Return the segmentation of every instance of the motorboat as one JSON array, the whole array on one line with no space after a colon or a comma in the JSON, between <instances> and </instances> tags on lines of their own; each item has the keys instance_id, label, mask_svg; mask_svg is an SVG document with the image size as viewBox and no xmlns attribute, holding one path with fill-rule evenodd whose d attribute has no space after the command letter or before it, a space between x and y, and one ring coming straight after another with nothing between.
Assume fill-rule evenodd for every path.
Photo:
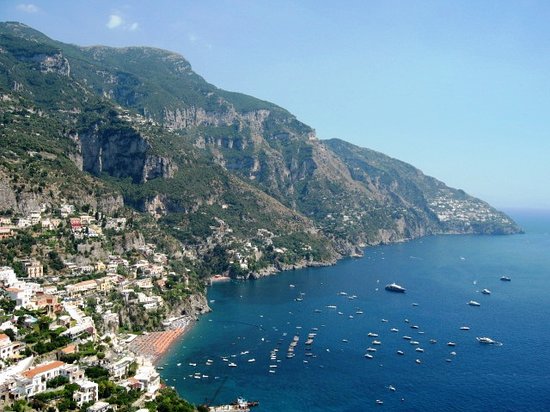
<instances>
[{"instance_id":1,"label":"motorboat","mask_svg":"<svg viewBox=\"0 0 550 412\"><path fill-rule=\"evenodd\" d=\"M488 337L476 337L477 341L483 344L495 344L498 342Z\"/></svg>"},{"instance_id":2,"label":"motorboat","mask_svg":"<svg viewBox=\"0 0 550 412\"><path fill-rule=\"evenodd\" d=\"M393 292L402 293L403 293L407 290L405 288L395 283L392 283L385 286L385 290Z\"/></svg>"},{"instance_id":3,"label":"motorboat","mask_svg":"<svg viewBox=\"0 0 550 412\"><path fill-rule=\"evenodd\" d=\"M398 350L397 353L399 355L404 355L404 351L400 350Z\"/></svg>"},{"instance_id":4,"label":"motorboat","mask_svg":"<svg viewBox=\"0 0 550 412\"><path fill-rule=\"evenodd\" d=\"M486 288L482 290L481 293L486 295L490 295L491 293L492 292L488 289Z\"/></svg>"},{"instance_id":5,"label":"motorboat","mask_svg":"<svg viewBox=\"0 0 550 412\"><path fill-rule=\"evenodd\" d=\"M482 305L478 302L473 300L470 300L468 303L468 305L473 306L475 306L478 307Z\"/></svg>"},{"instance_id":6,"label":"motorboat","mask_svg":"<svg viewBox=\"0 0 550 412\"><path fill-rule=\"evenodd\" d=\"M505 276L501 276L500 280L503 281L511 281L511 278L509 276L503 275Z\"/></svg>"}]
</instances>

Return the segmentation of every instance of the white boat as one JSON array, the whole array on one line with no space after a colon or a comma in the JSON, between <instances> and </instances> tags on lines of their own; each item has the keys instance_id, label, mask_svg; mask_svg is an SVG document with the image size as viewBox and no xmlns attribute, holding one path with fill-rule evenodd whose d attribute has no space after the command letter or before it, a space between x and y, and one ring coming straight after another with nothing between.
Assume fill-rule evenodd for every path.
<instances>
[{"instance_id":1,"label":"white boat","mask_svg":"<svg viewBox=\"0 0 550 412\"><path fill-rule=\"evenodd\" d=\"M418 346L415 350L418 352L423 353L424 351L424 349L419 347Z\"/></svg>"},{"instance_id":2,"label":"white boat","mask_svg":"<svg viewBox=\"0 0 550 412\"><path fill-rule=\"evenodd\" d=\"M479 302L472 300L471 299L468 303L468 305L473 306L481 306L481 304Z\"/></svg>"},{"instance_id":3,"label":"white boat","mask_svg":"<svg viewBox=\"0 0 550 412\"><path fill-rule=\"evenodd\" d=\"M451 341L450 340L447 344L447 346L451 346L452 347L456 346L456 343Z\"/></svg>"},{"instance_id":4,"label":"white boat","mask_svg":"<svg viewBox=\"0 0 550 412\"><path fill-rule=\"evenodd\" d=\"M476 337L476 338L479 343L486 344L495 344L498 342L488 337Z\"/></svg>"},{"instance_id":5,"label":"white boat","mask_svg":"<svg viewBox=\"0 0 550 412\"><path fill-rule=\"evenodd\" d=\"M403 339L407 340L411 340L412 338L409 336L403 336Z\"/></svg>"},{"instance_id":6,"label":"white boat","mask_svg":"<svg viewBox=\"0 0 550 412\"><path fill-rule=\"evenodd\" d=\"M460 330L466 331L470 330L470 327L466 326L462 326L461 325Z\"/></svg>"},{"instance_id":7,"label":"white boat","mask_svg":"<svg viewBox=\"0 0 550 412\"><path fill-rule=\"evenodd\" d=\"M435 339L430 339L429 343L430 342L432 344L438 343L437 342L437 340Z\"/></svg>"},{"instance_id":8,"label":"white boat","mask_svg":"<svg viewBox=\"0 0 550 412\"><path fill-rule=\"evenodd\" d=\"M377 337L380 336L376 333L370 332L366 335L369 337Z\"/></svg>"},{"instance_id":9,"label":"white boat","mask_svg":"<svg viewBox=\"0 0 550 412\"><path fill-rule=\"evenodd\" d=\"M402 293L403 293L407 290L405 288L395 283L392 283L385 286L385 290L393 292Z\"/></svg>"},{"instance_id":10,"label":"white boat","mask_svg":"<svg viewBox=\"0 0 550 412\"><path fill-rule=\"evenodd\" d=\"M511 281L511 278L508 276L505 275L501 277L500 280L503 281Z\"/></svg>"},{"instance_id":11,"label":"white boat","mask_svg":"<svg viewBox=\"0 0 550 412\"><path fill-rule=\"evenodd\" d=\"M393 385L389 385L388 388L390 391L396 391L396 389Z\"/></svg>"},{"instance_id":12,"label":"white boat","mask_svg":"<svg viewBox=\"0 0 550 412\"><path fill-rule=\"evenodd\" d=\"M485 288L485 289L482 290L481 293L486 295L490 295L491 293L491 291L490 290Z\"/></svg>"},{"instance_id":13,"label":"white boat","mask_svg":"<svg viewBox=\"0 0 550 412\"><path fill-rule=\"evenodd\" d=\"M366 349L368 350L366 351L371 352L375 352L378 350L375 348L370 347Z\"/></svg>"},{"instance_id":14,"label":"white boat","mask_svg":"<svg viewBox=\"0 0 550 412\"><path fill-rule=\"evenodd\" d=\"M400 331L396 328L391 328L390 331L393 332L397 332Z\"/></svg>"},{"instance_id":15,"label":"white boat","mask_svg":"<svg viewBox=\"0 0 550 412\"><path fill-rule=\"evenodd\" d=\"M198 365L195 363L189 363L189 366L195 367Z\"/></svg>"},{"instance_id":16,"label":"white boat","mask_svg":"<svg viewBox=\"0 0 550 412\"><path fill-rule=\"evenodd\" d=\"M364 356L368 359L372 359L374 358L373 355L372 355L368 353L367 352Z\"/></svg>"},{"instance_id":17,"label":"white boat","mask_svg":"<svg viewBox=\"0 0 550 412\"><path fill-rule=\"evenodd\" d=\"M383 405L384 402L381 400L377 399L376 402L377 405Z\"/></svg>"},{"instance_id":18,"label":"white boat","mask_svg":"<svg viewBox=\"0 0 550 412\"><path fill-rule=\"evenodd\" d=\"M411 340L409 343L412 345L419 345L419 342L417 341Z\"/></svg>"},{"instance_id":19,"label":"white boat","mask_svg":"<svg viewBox=\"0 0 550 412\"><path fill-rule=\"evenodd\" d=\"M338 307L335 305L328 305L326 307L331 309L335 309Z\"/></svg>"},{"instance_id":20,"label":"white boat","mask_svg":"<svg viewBox=\"0 0 550 412\"><path fill-rule=\"evenodd\" d=\"M374 345L381 345L381 341L375 340L371 343Z\"/></svg>"},{"instance_id":21,"label":"white boat","mask_svg":"<svg viewBox=\"0 0 550 412\"><path fill-rule=\"evenodd\" d=\"M256 361L255 358L252 358L247 360L249 361L247 362L251 363Z\"/></svg>"},{"instance_id":22,"label":"white boat","mask_svg":"<svg viewBox=\"0 0 550 412\"><path fill-rule=\"evenodd\" d=\"M415 361L418 365L419 363L420 365L421 361L420 359L416 359Z\"/></svg>"},{"instance_id":23,"label":"white boat","mask_svg":"<svg viewBox=\"0 0 550 412\"><path fill-rule=\"evenodd\" d=\"M230 367L237 367L237 364L232 362L227 365Z\"/></svg>"},{"instance_id":24,"label":"white boat","mask_svg":"<svg viewBox=\"0 0 550 412\"><path fill-rule=\"evenodd\" d=\"M404 352L402 350L398 350L397 353L399 355L404 355Z\"/></svg>"}]
</instances>

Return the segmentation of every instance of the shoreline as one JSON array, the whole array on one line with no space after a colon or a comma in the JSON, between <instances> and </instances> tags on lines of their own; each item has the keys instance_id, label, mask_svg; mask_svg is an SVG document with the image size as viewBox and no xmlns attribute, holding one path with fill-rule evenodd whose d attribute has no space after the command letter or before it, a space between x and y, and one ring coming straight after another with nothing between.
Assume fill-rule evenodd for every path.
<instances>
[{"instance_id":1,"label":"shoreline","mask_svg":"<svg viewBox=\"0 0 550 412\"><path fill-rule=\"evenodd\" d=\"M192 327L194 323L193 321L189 320L185 326L179 327L164 331L152 332L138 336L128 345L128 349L134 353L134 354L148 358L155 367L161 359L166 355L176 342L180 341Z\"/></svg>"}]
</instances>

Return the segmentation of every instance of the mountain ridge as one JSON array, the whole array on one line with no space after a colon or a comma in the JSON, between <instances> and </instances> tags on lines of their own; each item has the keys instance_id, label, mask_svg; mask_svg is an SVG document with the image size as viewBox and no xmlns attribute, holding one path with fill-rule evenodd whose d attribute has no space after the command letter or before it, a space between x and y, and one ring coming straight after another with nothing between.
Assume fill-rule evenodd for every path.
<instances>
[{"instance_id":1,"label":"mountain ridge","mask_svg":"<svg viewBox=\"0 0 550 412\"><path fill-rule=\"evenodd\" d=\"M456 233L496 234L518 233L522 230L508 217L486 203L424 174L412 166L377 152L336 139L318 140L313 129L279 106L250 96L218 89L193 71L189 62L181 55L160 49L144 47L77 46L58 42L20 23L0 23L0 89L2 93L3 126L12 147L18 149L19 162L37 162L28 153L54 145L48 153L71 161L80 171L78 176L94 182L101 196L92 191L88 198L108 195L138 212L150 215L168 236L184 245L194 244L201 254L212 250L212 236L219 232L218 219L240 235L240 241L255 237L259 231L272 229L277 232L274 236L294 244L294 255L284 263L332 261L339 256L359 253L359 247L404 240L431 234ZM276 261L263 238L253 259L257 264L248 274L271 265ZM30 138L21 126L21 121L38 124L49 133L41 139ZM0 172L10 177L9 160L4 156ZM52 171L52 167L36 163L38 169ZM67 192L60 189L60 198L48 200L57 203ZM231 258L227 258L223 271L229 270Z\"/></svg>"}]
</instances>

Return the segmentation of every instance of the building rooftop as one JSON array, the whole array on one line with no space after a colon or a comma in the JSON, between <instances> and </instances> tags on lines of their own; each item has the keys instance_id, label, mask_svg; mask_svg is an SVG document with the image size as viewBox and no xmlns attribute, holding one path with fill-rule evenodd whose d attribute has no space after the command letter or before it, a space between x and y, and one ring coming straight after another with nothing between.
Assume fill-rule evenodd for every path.
<instances>
[{"instance_id":1,"label":"building rooftop","mask_svg":"<svg viewBox=\"0 0 550 412\"><path fill-rule=\"evenodd\" d=\"M26 377L31 379L37 375L46 372L60 367L65 365L65 363L60 361L53 361L48 363L40 365L34 368L22 373L22 375Z\"/></svg>"}]
</instances>

